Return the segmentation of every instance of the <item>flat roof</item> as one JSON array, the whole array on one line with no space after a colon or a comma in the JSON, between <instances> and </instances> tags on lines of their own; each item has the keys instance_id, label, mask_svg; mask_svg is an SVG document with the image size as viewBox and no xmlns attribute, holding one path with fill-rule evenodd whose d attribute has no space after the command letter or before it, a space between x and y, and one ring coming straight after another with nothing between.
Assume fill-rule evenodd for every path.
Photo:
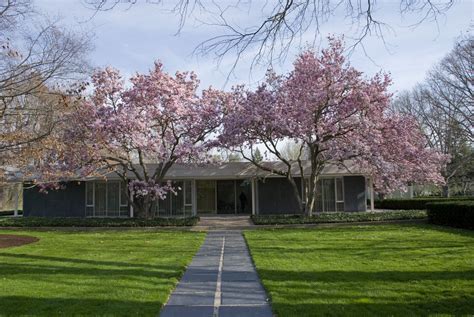
<instances>
[{"instance_id":1,"label":"flat roof","mask_svg":"<svg viewBox=\"0 0 474 317\"><path fill-rule=\"evenodd\" d=\"M256 177L281 177L280 175L267 171L261 169L249 162L225 162L227 163L205 164L182 164L176 163L170 168L166 175L166 179L246 179ZM344 163L344 165L332 163L326 165L322 171L322 175L332 176L333 175L364 175L361 171L355 167L353 162ZM286 165L282 162L278 161L264 162L261 164L270 169L279 170L286 169ZM303 161L303 172L305 176L310 176L310 161ZM292 165L292 172L293 176L299 177L301 173L296 161ZM151 175L156 168L157 164L147 164L147 172ZM116 179L119 177L113 172L106 175L106 179ZM133 173L129 171L128 177L133 179ZM141 167L136 170L140 171Z\"/></svg>"},{"instance_id":2,"label":"flat roof","mask_svg":"<svg viewBox=\"0 0 474 317\"><path fill-rule=\"evenodd\" d=\"M170 180L187 179L247 179L252 178L283 177L277 174L260 169L250 162L227 162L223 163L197 164L191 164L175 163L168 171L165 178ZM337 176L360 175L366 175L363 171L355 165L354 161L348 161L343 164L333 163L327 163L323 169L321 175L324 176ZM121 179L115 172L109 172L104 175L91 176L84 178L79 176L75 177L66 177L60 181L102 180L106 179L113 180ZM27 182L33 180L34 176L24 177L21 172L17 171L11 173L7 180L8 183L21 182ZM277 170L286 169L286 165L280 161L268 161L261 164L270 169ZM303 161L303 173L305 177L309 177L311 169L310 161ZM300 177L300 170L296 161L292 163L292 173L293 177ZM151 176L159 164L150 163L146 165L148 174ZM128 172L127 177L132 180L135 174ZM136 165L139 174L143 174L142 168L138 165Z\"/></svg>"}]
</instances>

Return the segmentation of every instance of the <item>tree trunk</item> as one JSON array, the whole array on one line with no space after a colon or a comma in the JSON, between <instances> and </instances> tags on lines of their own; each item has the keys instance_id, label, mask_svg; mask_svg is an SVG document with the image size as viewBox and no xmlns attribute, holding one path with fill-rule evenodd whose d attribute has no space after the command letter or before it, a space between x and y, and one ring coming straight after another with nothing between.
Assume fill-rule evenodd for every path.
<instances>
[{"instance_id":1,"label":"tree trunk","mask_svg":"<svg viewBox=\"0 0 474 317\"><path fill-rule=\"evenodd\" d=\"M448 197L450 196L449 189L449 185L447 184L443 186L442 187L442 196L444 197Z\"/></svg>"},{"instance_id":2,"label":"tree trunk","mask_svg":"<svg viewBox=\"0 0 474 317\"><path fill-rule=\"evenodd\" d=\"M317 173L313 171L310 177L309 184L310 187L308 191L309 192L308 199L308 216L313 216L313 214L317 212L317 204L318 186L318 182L319 178Z\"/></svg>"},{"instance_id":3,"label":"tree trunk","mask_svg":"<svg viewBox=\"0 0 474 317\"><path fill-rule=\"evenodd\" d=\"M294 180L292 176L287 177L287 178L291 185L295 196L297 199L298 207L300 212L304 212L304 209L301 196L302 196L302 193L298 190L298 186Z\"/></svg>"},{"instance_id":4,"label":"tree trunk","mask_svg":"<svg viewBox=\"0 0 474 317\"><path fill-rule=\"evenodd\" d=\"M151 208L150 204L152 203L150 199L148 197L144 198L138 198L136 196L133 202L134 211L134 215L136 218L145 219L150 219L150 212L149 212Z\"/></svg>"}]
</instances>

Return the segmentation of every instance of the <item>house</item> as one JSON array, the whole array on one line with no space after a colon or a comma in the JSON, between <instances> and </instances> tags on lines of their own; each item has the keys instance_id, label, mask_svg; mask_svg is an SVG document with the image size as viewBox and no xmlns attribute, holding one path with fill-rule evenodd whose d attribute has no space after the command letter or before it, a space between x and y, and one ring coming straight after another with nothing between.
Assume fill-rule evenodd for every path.
<instances>
[{"instance_id":1,"label":"house","mask_svg":"<svg viewBox=\"0 0 474 317\"><path fill-rule=\"evenodd\" d=\"M166 177L180 188L176 195L170 193L165 200L157 201L153 208L156 216L165 217L182 217L194 215L211 214L288 214L299 213L297 200L290 184L285 178L256 168L253 164L245 162L230 162L230 163L198 165L175 164L168 172ZM133 217L133 208L128 202L126 196L127 186L116 174L110 174L105 177L71 180L65 183L65 189L52 191L47 194L39 192L38 188L25 189L23 200L24 216L71 217ZM342 167L328 164L323 170L320 182L320 196L318 210L324 212L342 211L350 212L367 210L367 189L370 184L370 179L352 167ZM293 173L298 184L302 184L302 179L296 164ZM265 162L268 166L276 168L280 167L281 162ZM309 176L309 161L303 171L305 177ZM146 169L153 172L155 164L149 164Z\"/></svg>"},{"instance_id":2,"label":"house","mask_svg":"<svg viewBox=\"0 0 474 317\"><path fill-rule=\"evenodd\" d=\"M0 185L0 213L9 213L17 215L22 208L22 183L12 183L10 184L4 184Z\"/></svg>"}]
</instances>

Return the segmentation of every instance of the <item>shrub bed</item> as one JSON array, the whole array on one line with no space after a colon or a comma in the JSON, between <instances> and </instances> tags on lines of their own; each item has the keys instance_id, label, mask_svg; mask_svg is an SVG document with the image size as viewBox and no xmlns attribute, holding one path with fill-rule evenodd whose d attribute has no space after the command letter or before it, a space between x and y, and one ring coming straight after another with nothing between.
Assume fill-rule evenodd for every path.
<instances>
[{"instance_id":1,"label":"shrub bed","mask_svg":"<svg viewBox=\"0 0 474 317\"><path fill-rule=\"evenodd\" d=\"M295 224L333 223L346 222L363 222L376 221L399 220L424 219L428 216L425 210L401 210L399 211L371 212L341 212L321 213L311 217L300 215L260 215L252 216L252 220L254 224L259 225Z\"/></svg>"},{"instance_id":2,"label":"shrub bed","mask_svg":"<svg viewBox=\"0 0 474 317\"><path fill-rule=\"evenodd\" d=\"M441 202L431 203L427 204L427 211L429 222L436 224L468 229L474 230L474 201L465 201L459 202Z\"/></svg>"},{"instance_id":3,"label":"shrub bed","mask_svg":"<svg viewBox=\"0 0 474 317\"><path fill-rule=\"evenodd\" d=\"M474 197L455 197L451 198L433 197L428 198L403 199L391 199L377 200L374 202L375 208L380 209L388 209L407 210L411 210L415 209L419 210L426 209L426 204L434 202L462 201L469 200L474 200Z\"/></svg>"},{"instance_id":4,"label":"shrub bed","mask_svg":"<svg viewBox=\"0 0 474 317\"><path fill-rule=\"evenodd\" d=\"M19 218L8 218L0 219L0 227L153 227L176 226L194 226L198 221L200 217L176 218L137 219L133 218L57 218L35 217L23 217Z\"/></svg>"}]
</instances>

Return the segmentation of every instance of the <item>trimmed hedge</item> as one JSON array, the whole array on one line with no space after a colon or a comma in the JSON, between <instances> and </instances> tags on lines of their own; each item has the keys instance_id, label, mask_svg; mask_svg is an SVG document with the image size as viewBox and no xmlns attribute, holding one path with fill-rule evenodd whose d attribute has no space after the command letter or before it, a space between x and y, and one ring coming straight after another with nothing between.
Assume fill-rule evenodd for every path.
<instances>
[{"instance_id":1,"label":"trimmed hedge","mask_svg":"<svg viewBox=\"0 0 474 317\"><path fill-rule=\"evenodd\" d=\"M193 226L199 221L199 217L177 218L135 219L137 218L58 218L36 217L30 217L12 218L8 218L0 219L0 227L154 227L177 226Z\"/></svg>"},{"instance_id":2,"label":"trimmed hedge","mask_svg":"<svg viewBox=\"0 0 474 317\"><path fill-rule=\"evenodd\" d=\"M386 209L409 210L421 210L426 209L426 204L434 202L460 201L470 200L474 200L474 197L454 197L450 198L438 197L431 197L427 198L403 199L391 199L377 200L374 202L375 208L380 209Z\"/></svg>"},{"instance_id":3,"label":"trimmed hedge","mask_svg":"<svg viewBox=\"0 0 474 317\"><path fill-rule=\"evenodd\" d=\"M306 224L329 223L358 222L383 221L394 220L426 219L427 215L425 210L401 210L399 211L371 212L335 212L321 213L311 217L300 215L267 215L269 216L260 215L252 216L252 220L254 224L259 225L295 224Z\"/></svg>"},{"instance_id":4,"label":"trimmed hedge","mask_svg":"<svg viewBox=\"0 0 474 317\"><path fill-rule=\"evenodd\" d=\"M431 203L427 204L427 211L429 222L434 224L443 225L474 230L474 201L464 201L462 202L441 202Z\"/></svg>"}]
</instances>

